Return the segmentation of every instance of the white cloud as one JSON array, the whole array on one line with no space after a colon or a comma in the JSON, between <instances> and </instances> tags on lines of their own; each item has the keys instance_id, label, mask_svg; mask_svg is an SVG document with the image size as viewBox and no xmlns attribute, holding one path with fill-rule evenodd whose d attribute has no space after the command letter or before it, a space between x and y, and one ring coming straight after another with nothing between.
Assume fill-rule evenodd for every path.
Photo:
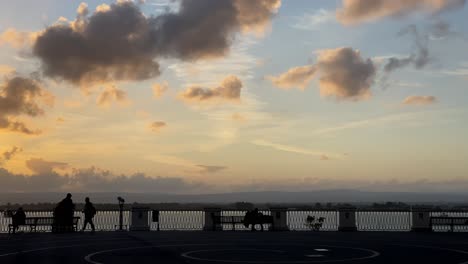
<instances>
[{"instance_id":1,"label":"white cloud","mask_svg":"<svg viewBox=\"0 0 468 264\"><path fill-rule=\"evenodd\" d=\"M243 82L254 79L254 70L258 65L259 59L248 52L259 42L252 37L244 37L235 43L229 55L224 58L221 58L216 60L188 62L178 62L171 65L169 67L176 75L178 78L185 86L194 83L201 86L213 86L218 84L219 80L221 80L225 77L227 73L241 77Z\"/></svg>"},{"instance_id":2,"label":"white cloud","mask_svg":"<svg viewBox=\"0 0 468 264\"><path fill-rule=\"evenodd\" d=\"M335 13L328 10L323 9L319 9L310 13L306 13L300 16L296 17L295 18L295 23L291 26L294 28L302 30L315 30L319 29L319 27L336 21L335 14Z\"/></svg>"},{"instance_id":3,"label":"white cloud","mask_svg":"<svg viewBox=\"0 0 468 264\"><path fill-rule=\"evenodd\" d=\"M321 160L337 159L341 157L341 155L326 153L322 151L311 150L295 146L280 144L275 143L265 140L261 139L257 139L257 140L252 141L252 144L259 146L268 147L281 151L305 155L309 155L318 157Z\"/></svg>"}]
</instances>

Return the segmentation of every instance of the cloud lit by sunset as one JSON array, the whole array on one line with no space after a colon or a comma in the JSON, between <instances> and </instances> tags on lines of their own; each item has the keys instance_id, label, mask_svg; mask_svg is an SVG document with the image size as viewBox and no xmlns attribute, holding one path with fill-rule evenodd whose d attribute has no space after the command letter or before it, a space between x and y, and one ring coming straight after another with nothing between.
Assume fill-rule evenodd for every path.
<instances>
[{"instance_id":1,"label":"cloud lit by sunset","mask_svg":"<svg viewBox=\"0 0 468 264\"><path fill-rule=\"evenodd\" d=\"M422 181L428 186L439 184L444 191L466 190L468 186L468 143L465 139L468 132L468 52L468 11L464 0L413 0L409 1L323 0L157 0L135 1L94 0L80 1L46 0L18 0L0 2L0 191L63 191L72 190L195 193L253 190L302 190L335 189L399 190L403 184L412 190Z\"/></svg>"}]
</instances>

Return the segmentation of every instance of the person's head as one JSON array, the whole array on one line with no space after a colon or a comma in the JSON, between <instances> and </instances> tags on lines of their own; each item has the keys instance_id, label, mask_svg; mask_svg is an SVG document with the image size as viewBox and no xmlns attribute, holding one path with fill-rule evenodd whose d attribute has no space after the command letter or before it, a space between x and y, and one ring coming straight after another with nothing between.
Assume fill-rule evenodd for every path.
<instances>
[{"instance_id":1,"label":"person's head","mask_svg":"<svg viewBox=\"0 0 468 264\"><path fill-rule=\"evenodd\" d=\"M20 207L19 206L18 211L23 211L23 209L24 208Z\"/></svg>"},{"instance_id":2,"label":"person's head","mask_svg":"<svg viewBox=\"0 0 468 264\"><path fill-rule=\"evenodd\" d=\"M67 193L66 197L67 199L71 199L72 196L71 193Z\"/></svg>"},{"instance_id":3,"label":"person's head","mask_svg":"<svg viewBox=\"0 0 468 264\"><path fill-rule=\"evenodd\" d=\"M86 203L89 203L90 202L90 198L88 197L86 197L85 200Z\"/></svg>"}]
</instances>

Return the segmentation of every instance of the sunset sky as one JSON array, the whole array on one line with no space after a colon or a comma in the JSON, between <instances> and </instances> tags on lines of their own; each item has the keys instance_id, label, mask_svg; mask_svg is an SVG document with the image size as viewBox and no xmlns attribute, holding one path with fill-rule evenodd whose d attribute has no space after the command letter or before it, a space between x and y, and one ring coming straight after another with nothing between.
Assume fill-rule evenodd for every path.
<instances>
[{"instance_id":1,"label":"sunset sky","mask_svg":"<svg viewBox=\"0 0 468 264\"><path fill-rule=\"evenodd\" d=\"M378 191L462 191L468 189L468 9L464 0L182 0L111 1L16 0L0 2L0 191L108 191L194 193L276 190L297 191L324 189L356 189Z\"/></svg>"}]
</instances>

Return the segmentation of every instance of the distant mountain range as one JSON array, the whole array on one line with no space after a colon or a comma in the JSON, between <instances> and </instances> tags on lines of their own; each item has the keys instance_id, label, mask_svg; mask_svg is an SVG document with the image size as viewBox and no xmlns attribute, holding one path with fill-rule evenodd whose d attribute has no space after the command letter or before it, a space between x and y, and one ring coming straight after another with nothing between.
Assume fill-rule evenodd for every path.
<instances>
[{"instance_id":1,"label":"distant mountain range","mask_svg":"<svg viewBox=\"0 0 468 264\"><path fill-rule=\"evenodd\" d=\"M314 203L318 202L323 203L329 202L336 203L362 203L385 202L389 201L394 202L417 203L468 203L468 193L427 193L405 192L374 192L350 190L325 190L323 191L297 192L278 192L274 191L262 192L243 192L229 193L207 194L195 194L191 195L181 194L141 193L73 193L73 201L78 202L83 201L86 196L91 197L92 201L96 203L116 203L118 195L124 197L127 203L131 203L135 202L142 203L218 203L220 204L238 202L267 203ZM63 199L66 193L0 193L0 204L13 203L55 203Z\"/></svg>"}]
</instances>

